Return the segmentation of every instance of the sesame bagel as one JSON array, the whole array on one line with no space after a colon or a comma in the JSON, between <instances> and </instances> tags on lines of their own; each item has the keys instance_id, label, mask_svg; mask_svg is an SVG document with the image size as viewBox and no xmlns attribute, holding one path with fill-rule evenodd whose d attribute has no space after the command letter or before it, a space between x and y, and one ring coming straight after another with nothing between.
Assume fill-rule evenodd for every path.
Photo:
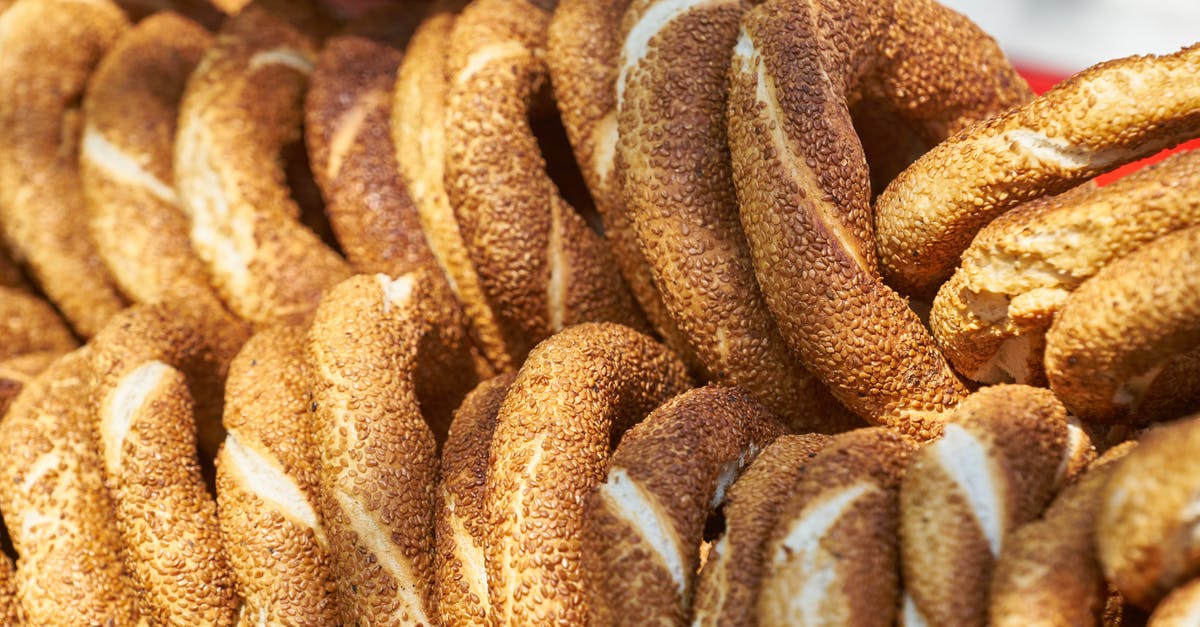
<instances>
[{"instance_id":1,"label":"sesame bagel","mask_svg":"<svg viewBox=\"0 0 1200 627\"><path fill-rule=\"evenodd\" d=\"M1155 608L1147 623L1147 627L1186 627L1193 625L1200 624L1200 579L1195 579L1176 588Z\"/></svg>"},{"instance_id":2,"label":"sesame bagel","mask_svg":"<svg viewBox=\"0 0 1200 627\"><path fill-rule=\"evenodd\" d=\"M1113 260L1169 232L1200 222L1200 150L1180 153L1099 189L1088 183L1059 195L1038 199L1012 209L983 228L963 254L961 265L938 292L929 321L940 348L958 371L975 380L991 384L1007 380L1045 386L1044 356L1045 334L1070 292Z\"/></svg>"},{"instance_id":3,"label":"sesame bagel","mask_svg":"<svg viewBox=\"0 0 1200 627\"><path fill-rule=\"evenodd\" d=\"M163 305L138 305L118 315L93 339L91 365L92 403L106 485L113 499L122 540L124 562L138 595L143 613L152 621L164 624L233 624L238 602L221 538L215 500L208 491L197 454L197 432L219 442L223 435L219 421L224 370L230 358L196 319Z\"/></svg>"},{"instance_id":4,"label":"sesame bagel","mask_svg":"<svg viewBox=\"0 0 1200 627\"><path fill-rule=\"evenodd\" d=\"M391 31L376 39L351 31L328 40L316 62L305 104L305 139L315 178L325 199L325 210L339 245L356 272L385 273L396 277L435 261L422 230L418 213L398 170L390 126L393 86L407 41L423 13L420 4L387 14Z\"/></svg>"},{"instance_id":5,"label":"sesame bagel","mask_svg":"<svg viewBox=\"0 0 1200 627\"><path fill-rule=\"evenodd\" d=\"M12 561L6 554L0 557L0 620L9 625L17 625L22 624L21 609L17 596L15 576L15 568ZM1 13L4 6L0 6Z\"/></svg>"},{"instance_id":6,"label":"sesame bagel","mask_svg":"<svg viewBox=\"0 0 1200 627\"><path fill-rule=\"evenodd\" d=\"M477 381L470 347L454 297L424 270L393 279L385 275L359 275L341 283L326 295L317 311L306 344L314 408L314 442L320 457L320 511L332 558L342 624L429 624L434 611L434 497L437 473L437 435L444 438L453 408Z\"/></svg>"},{"instance_id":7,"label":"sesame bagel","mask_svg":"<svg viewBox=\"0 0 1200 627\"><path fill-rule=\"evenodd\" d=\"M619 137L616 152L617 174L640 247L650 264L667 308L695 353L715 379L747 389L794 430L836 432L859 425L804 368L785 343L759 291L747 243L741 229L726 136L725 100L728 90L728 66L741 14L750 6L746 1L680 2L640 0L631 4L622 28L624 35L616 90ZM688 72L678 71L679 59L688 59Z\"/></svg>"},{"instance_id":8,"label":"sesame bagel","mask_svg":"<svg viewBox=\"0 0 1200 627\"><path fill-rule=\"evenodd\" d=\"M300 210L288 189L279 155L283 146L298 138L303 94L316 57L323 18L306 4L264 0L250 5L224 23L218 37L189 78L181 106L174 158L175 180L184 211L190 217L192 246L207 266L214 285L232 312L257 326L281 322L301 323L311 316L323 291L351 274L345 261L298 221Z\"/></svg>"},{"instance_id":9,"label":"sesame bagel","mask_svg":"<svg viewBox=\"0 0 1200 627\"><path fill-rule=\"evenodd\" d=\"M63 352L75 348L76 342L70 330L54 309L42 299L19 288L0 287L0 360L7 359L29 353L49 350Z\"/></svg>"},{"instance_id":10,"label":"sesame bagel","mask_svg":"<svg viewBox=\"0 0 1200 627\"><path fill-rule=\"evenodd\" d=\"M989 625L996 627L1092 627L1100 625L1109 594L1096 551L1095 528L1104 488L1117 464L1136 444L1130 442L1113 448L1089 467L1085 474L1058 494L1040 519L1027 523L1008 534L996 563L989 593Z\"/></svg>"},{"instance_id":11,"label":"sesame bagel","mask_svg":"<svg viewBox=\"0 0 1200 627\"><path fill-rule=\"evenodd\" d=\"M54 350L27 353L0 361L0 420L6 414L12 403L24 388L38 375L65 353Z\"/></svg>"},{"instance_id":12,"label":"sesame bagel","mask_svg":"<svg viewBox=\"0 0 1200 627\"><path fill-rule=\"evenodd\" d=\"M16 258L81 336L89 337L126 304L96 252L88 232L84 199L79 178L78 153L82 118L77 103L96 64L129 27L123 12L110 1L27 0L16 3L0 16L0 93L5 94L0 100L0 229Z\"/></svg>"},{"instance_id":13,"label":"sesame bagel","mask_svg":"<svg viewBox=\"0 0 1200 627\"><path fill-rule=\"evenodd\" d=\"M135 624L138 617L136 594L127 585L120 555L122 544L112 501L105 487L92 419L88 412L90 387L88 375L90 349L84 348L63 356L25 387L0 425L0 509L18 557L15 585L25 625Z\"/></svg>"},{"instance_id":14,"label":"sesame bagel","mask_svg":"<svg viewBox=\"0 0 1200 627\"><path fill-rule=\"evenodd\" d=\"M603 222L605 236L621 273L642 310L666 343L697 373L704 369L668 312L656 286L648 263L639 246L621 191L614 163L618 134L617 122L616 83L621 44L620 22L631 0L564 0L556 7L548 29L547 60L553 85L556 104L582 174Z\"/></svg>"},{"instance_id":15,"label":"sesame bagel","mask_svg":"<svg viewBox=\"0 0 1200 627\"><path fill-rule=\"evenodd\" d=\"M602 483L611 445L618 435L662 403L690 388L684 364L664 346L631 329L609 322L573 326L539 344L526 360L501 407L493 437L486 486L486 557L492 622L500 624L529 624L535 622L583 623L590 614L586 594L586 578L580 558L585 496Z\"/></svg>"},{"instance_id":16,"label":"sesame bagel","mask_svg":"<svg viewBox=\"0 0 1200 627\"><path fill-rule=\"evenodd\" d=\"M1173 588L1200 574L1200 537L1195 533L1196 521L1191 506L1200 487L1200 461L1193 453L1200 444L1200 417L1191 417L1151 429L1139 441L1138 447L1121 462L1106 485L1096 530L1098 551L1105 575L1128 601L1149 611Z\"/></svg>"},{"instance_id":17,"label":"sesame bagel","mask_svg":"<svg viewBox=\"0 0 1200 627\"><path fill-rule=\"evenodd\" d=\"M214 38L198 24L173 13L161 13L144 19L116 42L92 74L83 106L85 121L80 154L80 165L92 236L98 252L120 289L136 303L170 302L196 308L197 312L236 324L211 285L207 268L194 252L188 235L189 225L174 186L172 157L179 106L187 79Z\"/></svg>"},{"instance_id":18,"label":"sesame bagel","mask_svg":"<svg viewBox=\"0 0 1200 627\"><path fill-rule=\"evenodd\" d=\"M802 477L792 490L764 552L765 563L757 606L758 624L841 625L892 625L899 600L897 529L899 515L898 492L905 467L918 447L911 439L884 428L866 428L835 436L829 444L808 463Z\"/></svg>"},{"instance_id":19,"label":"sesame bagel","mask_svg":"<svg viewBox=\"0 0 1200 627\"><path fill-rule=\"evenodd\" d=\"M548 79L544 58L550 11L527 0L474 0L456 20L449 44L446 75L449 80L445 113L445 179L448 195L487 301L492 306L512 362L520 362L535 344L570 325L591 321L607 321L642 327L644 323L604 241L564 199L552 180L528 120L537 95Z\"/></svg>"},{"instance_id":20,"label":"sesame bagel","mask_svg":"<svg viewBox=\"0 0 1200 627\"><path fill-rule=\"evenodd\" d=\"M1194 357L1175 358L1200 346L1200 280L1192 270L1200 263L1200 225L1163 236L1110 264L1079 286L1067 299L1046 336L1046 370L1050 386L1073 414L1084 420L1106 422L1169 418L1194 408L1200 396L1200 387L1194 382L1197 364Z\"/></svg>"},{"instance_id":21,"label":"sesame bagel","mask_svg":"<svg viewBox=\"0 0 1200 627\"><path fill-rule=\"evenodd\" d=\"M223 420L227 435L216 460L216 497L222 538L242 608L240 620L253 624L326 625L338 621L328 542L317 513L317 457L312 450L309 375L304 355L304 330L290 327L276 327L252 336L229 365Z\"/></svg>"},{"instance_id":22,"label":"sesame bagel","mask_svg":"<svg viewBox=\"0 0 1200 627\"><path fill-rule=\"evenodd\" d=\"M901 563L905 589L903 609L904 625L985 625L987 620L988 590L995 563L1009 531L1037 517L1060 485L1070 451L1066 411L1048 390L1016 385L1002 385L980 389L957 407L941 439L923 448L915 457L904 478L900 494Z\"/></svg>"},{"instance_id":23,"label":"sesame bagel","mask_svg":"<svg viewBox=\"0 0 1200 627\"><path fill-rule=\"evenodd\" d=\"M889 282L910 293L931 289L948 277L979 229L1010 208L1026 200L1063 191L1091 177L1200 134L1200 86L1187 79L1200 71L1199 43L1170 55L1133 57L1101 63L1083 71L1031 101L972 127L930 150L892 181L876 202L876 223L879 253Z\"/></svg>"},{"instance_id":24,"label":"sesame bagel","mask_svg":"<svg viewBox=\"0 0 1200 627\"><path fill-rule=\"evenodd\" d=\"M699 574L693 605L692 622L696 626L741 625L752 627L758 624L756 611L761 579L766 561L765 547L793 490L810 462L830 441L830 437L822 434L781 435L764 449L728 489L722 510L725 521L725 533L713 545Z\"/></svg>"},{"instance_id":25,"label":"sesame bagel","mask_svg":"<svg viewBox=\"0 0 1200 627\"><path fill-rule=\"evenodd\" d=\"M449 2L436 3L411 38L396 77L391 125L397 163L417 211L426 240L451 289L462 305L469 319L472 336L489 361L500 371L514 371L521 361L509 351L492 307L484 297L479 276L471 259L447 194L444 176L446 156L446 138L444 124L448 83L446 69L449 40L456 17L455 9L466 2Z\"/></svg>"},{"instance_id":26,"label":"sesame bagel","mask_svg":"<svg viewBox=\"0 0 1200 627\"><path fill-rule=\"evenodd\" d=\"M592 625L685 624L689 618L705 522L723 503L727 488L770 442L783 433L783 427L750 394L737 388L713 385L687 392L666 402L624 434L609 460L608 472L597 490L590 493L585 504L582 562L587 581Z\"/></svg>"},{"instance_id":27,"label":"sesame bagel","mask_svg":"<svg viewBox=\"0 0 1200 627\"><path fill-rule=\"evenodd\" d=\"M965 18L929 0L875 3L834 0L823 2L767 2L745 16L734 50L728 113L730 145L743 225L766 301L784 337L806 365L851 410L873 423L889 425L922 439L936 437L941 421L930 414L947 410L967 394L914 313L879 277L870 204L870 181L862 146L851 122L850 104L866 98L883 103L931 145L953 131L1028 98L1029 91L990 39ZM844 32L857 33L846 46Z\"/></svg>"},{"instance_id":28,"label":"sesame bagel","mask_svg":"<svg viewBox=\"0 0 1200 627\"><path fill-rule=\"evenodd\" d=\"M484 554L487 532L484 508L486 480L491 442L500 408L517 373L510 372L484 381L467 395L455 413L441 456L436 525L437 612L440 625L447 626L487 625L489 596Z\"/></svg>"}]
</instances>

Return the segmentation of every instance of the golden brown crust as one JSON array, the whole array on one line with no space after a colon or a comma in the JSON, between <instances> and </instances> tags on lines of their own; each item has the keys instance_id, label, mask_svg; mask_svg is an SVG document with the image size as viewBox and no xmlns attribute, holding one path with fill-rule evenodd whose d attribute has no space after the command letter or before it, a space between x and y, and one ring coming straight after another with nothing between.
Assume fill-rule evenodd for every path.
<instances>
[{"instance_id":1,"label":"golden brown crust","mask_svg":"<svg viewBox=\"0 0 1200 627\"><path fill-rule=\"evenodd\" d=\"M1176 588L1156 607L1146 623L1147 627L1186 627L1197 624L1200 619L1200 580L1193 580Z\"/></svg>"},{"instance_id":2,"label":"golden brown crust","mask_svg":"<svg viewBox=\"0 0 1200 627\"><path fill-rule=\"evenodd\" d=\"M1194 324L1200 312L1200 277L1191 270L1200 264L1200 225L1163 236L1110 264L1080 285L1067 299L1046 336L1046 369L1051 387L1069 409L1082 420L1102 422L1141 421L1151 417L1169 418L1194 408L1200 395L1195 383L1168 392L1176 396L1166 408L1154 395L1161 371L1185 369L1187 374L1176 382L1182 383L1194 378L1198 365L1196 358L1176 359L1181 353L1194 352L1200 345L1200 329ZM1145 398L1161 415L1148 417L1141 405Z\"/></svg>"},{"instance_id":3,"label":"golden brown crust","mask_svg":"<svg viewBox=\"0 0 1200 627\"><path fill-rule=\"evenodd\" d=\"M321 301L306 344L315 412L314 440L320 456L320 508L333 559L342 622L348 624L428 624L433 613L434 551L434 498L437 470L435 433L445 434L452 410L476 381L471 351L454 298L426 270L393 279L385 275L358 275L338 285Z\"/></svg>"},{"instance_id":4,"label":"golden brown crust","mask_svg":"<svg viewBox=\"0 0 1200 627\"><path fill-rule=\"evenodd\" d=\"M963 254L960 267L938 293L929 319L940 348L958 371L975 380L990 383L1006 380L1045 386L1044 357L1045 334L1070 292L1108 263L1169 232L1200 222L1200 198L1194 192L1200 185L1200 150L1180 153L1099 189L1089 183L1057 196L1041 198L1012 209L983 228Z\"/></svg>"},{"instance_id":5,"label":"golden brown crust","mask_svg":"<svg viewBox=\"0 0 1200 627\"><path fill-rule=\"evenodd\" d=\"M328 544L317 515L317 457L311 441L309 375L304 357L304 330L290 327L277 327L252 336L229 366L223 422L228 434L216 461L216 494L222 537L239 597L243 601L242 619L254 624L325 625L338 621Z\"/></svg>"},{"instance_id":6,"label":"golden brown crust","mask_svg":"<svg viewBox=\"0 0 1200 627\"><path fill-rule=\"evenodd\" d=\"M748 389L794 430L834 433L862 424L847 413L804 368L783 339L760 292L746 239L742 233L726 136L725 102L728 89L728 66L740 17L750 3L730 0L700 3L682 10L647 0L633 2L623 24L624 41L617 87L619 140L615 168L640 247L648 260L666 306L683 335L713 378ZM687 72L678 68L686 60Z\"/></svg>"},{"instance_id":7,"label":"golden brown crust","mask_svg":"<svg viewBox=\"0 0 1200 627\"><path fill-rule=\"evenodd\" d=\"M475 0L456 20L451 38L446 76L449 80L445 121L446 161L446 189L488 302L494 309L509 355L518 363L536 343L572 324L590 321L608 321L637 326L644 324L604 241L563 198L546 171L546 165L528 120L536 95L548 77L544 57L549 12L524 0Z\"/></svg>"},{"instance_id":8,"label":"golden brown crust","mask_svg":"<svg viewBox=\"0 0 1200 627\"><path fill-rule=\"evenodd\" d=\"M543 342L530 353L501 408L493 441L486 487L488 536L486 558L492 621L501 624L529 624L535 622L583 623L589 614L580 557L584 496L601 482L613 439L660 404L690 387L684 365L667 348L626 327L609 323L592 323L573 326Z\"/></svg>"},{"instance_id":9,"label":"golden brown crust","mask_svg":"<svg viewBox=\"0 0 1200 627\"><path fill-rule=\"evenodd\" d=\"M181 107L174 158L176 183L185 213L190 215L192 246L207 265L214 285L233 313L256 325L303 322L311 316L323 291L351 273L345 261L298 221L300 210L287 188L279 157L281 148L298 137L302 115L301 104L308 75L316 59L323 18L305 2L258 1L225 22L215 43L189 78Z\"/></svg>"},{"instance_id":10,"label":"golden brown crust","mask_svg":"<svg viewBox=\"0 0 1200 627\"><path fill-rule=\"evenodd\" d=\"M392 113L392 134L398 166L417 210L425 238L452 291L461 303L468 317L473 338L489 361L500 371L514 371L520 363L509 351L491 306L484 297L478 275L469 255L446 191L444 176L446 142L444 124L447 90L446 65L449 40L455 19L453 1L437 4L412 36L397 74Z\"/></svg>"},{"instance_id":11,"label":"golden brown crust","mask_svg":"<svg viewBox=\"0 0 1200 627\"><path fill-rule=\"evenodd\" d=\"M1029 92L990 39L962 17L930 1L861 3L830 0L812 3L766 3L746 15L734 54L728 113L730 142L742 221L764 295L784 337L808 367L855 413L875 423L891 425L924 440L936 436L941 422L934 414L951 407L967 394L906 302L879 279L869 199L870 183L862 148L851 122L849 104L866 95L885 103L932 144L966 124L1024 99Z\"/></svg>"},{"instance_id":12,"label":"golden brown crust","mask_svg":"<svg viewBox=\"0 0 1200 627\"><path fill-rule=\"evenodd\" d=\"M753 627L758 624L756 610L765 560L765 548L785 505L808 465L831 440L829 436L819 434L781 435L762 451L729 489L723 509L726 534L714 544L700 573L693 605L693 624L707 627L716 625Z\"/></svg>"},{"instance_id":13,"label":"golden brown crust","mask_svg":"<svg viewBox=\"0 0 1200 627\"><path fill-rule=\"evenodd\" d=\"M132 301L141 303L172 302L194 308L199 312L234 322L210 284L208 270L193 251L188 234L189 226L174 188L172 155L178 111L187 78L214 39L197 23L168 12L147 17L123 36L107 53L91 77L83 106L85 119L80 158L83 191L87 200L90 230L98 252L119 287Z\"/></svg>"},{"instance_id":14,"label":"golden brown crust","mask_svg":"<svg viewBox=\"0 0 1200 627\"><path fill-rule=\"evenodd\" d=\"M86 348L65 355L25 387L0 426L0 509L19 557L15 583L25 622L31 625L135 624L138 617L135 591L128 587L119 554L122 544L112 501L105 487L89 403L91 387L88 378L90 349Z\"/></svg>"},{"instance_id":15,"label":"golden brown crust","mask_svg":"<svg viewBox=\"0 0 1200 627\"><path fill-rule=\"evenodd\" d=\"M318 57L305 103L305 139L315 178L322 190L330 223L346 258L358 273L384 272L395 277L436 261L422 233L419 215L398 170L390 126L394 84L403 49L423 12L419 4L389 17L396 32L384 41L347 33L328 40Z\"/></svg>"},{"instance_id":16,"label":"golden brown crust","mask_svg":"<svg viewBox=\"0 0 1200 627\"><path fill-rule=\"evenodd\" d=\"M919 617L928 625L983 625L987 619L988 587L996 560L1008 531L1038 516L1059 486L1067 468L1068 434L1066 411L1048 390L1017 385L997 385L972 394L957 407L940 440L923 448L915 457L904 478L900 496L901 518L900 526L905 615Z\"/></svg>"},{"instance_id":17,"label":"golden brown crust","mask_svg":"<svg viewBox=\"0 0 1200 627\"><path fill-rule=\"evenodd\" d=\"M1200 481L1200 459L1193 453L1200 444L1200 417L1190 416L1184 419L1151 429L1139 441L1138 447L1123 460L1104 489L1103 502L1097 525L1097 543L1104 574L1127 600L1143 609L1150 610L1173 588L1200 574L1200 545L1194 532L1195 525L1194 504Z\"/></svg>"},{"instance_id":18,"label":"golden brown crust","mask_svg":"<svg viewBox=\"0 0 1200 627\"><path fill-rule=\"evenodd\" d=\"M13 5L0 20L0 93L7 94L0 102L0 220L11 251L81 336L90 337L125 304L99 258L89 236L77 159L81 117L76 100L82 95L89 75L106 50L128 29L125 16L117 6L107 1L27 0Z\"/></svg>"},{"instance_id":19,"label":"golden brown crust","mask_svg":"<svg viewBox=\"0 0 1200 627\"><path fill-rule=\"evenodd\" d=\"M456 411L441 455L437 510L436 551L438 621L446 627L458 625L487 625L488 609L487 574L484 565L484 549L486 540L485 489L490 447L500 407L517 373L511 372L483 381L464 400Z\"/></svg>"},{"instance_id":20,"label":"golden brown crust","mask_svg":"<svg viewBox=\"0 0 1200 627\"><path fill-rule=\"evenodd\" d=\"M52 307L40 298L21 289L0 286L0 361L28 353L43 351L55 351L64 352L75 347L77 343L70 330Z\"/></svg>"},{"instance_id":21,"label":"golden brown crust","mask_svg":"<svg viewBox=\"0 0 1200 627\"><path fill-rule=\"evenodd\" d=\"M650 267L639 246L615 173L615 149L617 142L617 107L615 90L620 52L620 25L631 0L564 0L555 9L547 34L547 61L553 85L556 104L581 171L604 225L604 234L619 268L643 312L667 344L680 355L694 372L703 372L703 367L671 317L654 282Z\"/></svg>"},{"instance_id":22,"label":"golden brown crust","mask_svg":"<svg viewBox=\"0 0 1200 627\"><path fill-rule=\"evenodd\" d=\"M1093 176L1195 136L1200 125L1200 88L1186 78L1200 71L1200 44L1170 55L1133 57L1106 62L1085 70L1028 103L973 126L931 150L898 176L877 200L876 228L881 261L888 279L901 290L910 292L929 289L948 277L978 230L997 216L1023 201L1065 190Z\"/></svg>"},{"instance_id":23,"label":"golden brown crust","mask_svg":"<svg viewBox=\"0 0 1200 627\"><path fill-rule=\"evenodd\" d=\"M868 427L836 436L807 466L782 510L764 552L765 565L757 605L758 623L765 625L792 624L839 625L892 625L898 605L898 493L905 468L918 448L912 440L889 429Z\"/></svg>"},{"instance_id":24,"label":"golden brown crust","mask_svg":"<svg viewBox=\"0 0 1200 627\"><path fill-rule=\"evenodd\" d=\"M723 504L726 489L769 443L784 432L782 425L749 393L737 388L713 385L686 392L666 402L624 434L609 460L609 468L602 484L586 498L582 539L582 566L586 579L592 625L684 624L689 617L699 563L699 552L706 520Z\"/></svg>"},{"instance_id":25,"label":"golden brown crust","mask_svg":"<svg viewBox=\"0 0 1200 627\"><path fill-rule=\"evenodd\" d=\"M27 353L0 361L0 420L6 414L10 406L26 385L65 353L53 350Z\"/></svg>"},{"instance_id":26,"label":"golden brown crust","mask_svg":"<svg viewBox=\"0 0 1200 627\"><path fill-rule=\"evenodd\" d=\"M15 577L15 568L11 558L4 554L0 559L0 620L5 624L14 626L24 624L20 605L17 596L17 591ZM4 8L0 2L0 13Z\"/></svg>"},{"instance_id":27,"label":"golden brown crust","mask_svg":"<svg viewBox=\"0 0 1200 627\"><path fill-rule=\"evenodd\" d=\"M996 564L990 586L989 625L996 627L1092 627L1100 625L1109 595L1096 551L1095 529L1104 487L1120 459L1133 448L1133 442L1112 449L1090 467L1079 480L1061 491L1047 508L1041 519L1025 524L1008 534Z\"/></svg>"}]
</instances>

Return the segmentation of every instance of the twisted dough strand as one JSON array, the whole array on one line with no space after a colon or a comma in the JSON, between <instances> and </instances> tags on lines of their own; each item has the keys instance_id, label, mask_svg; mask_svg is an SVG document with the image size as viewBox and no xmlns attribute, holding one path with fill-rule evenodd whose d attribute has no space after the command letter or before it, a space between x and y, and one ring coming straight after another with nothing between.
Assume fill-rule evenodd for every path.
<instances>
[{"instance_id":1,"label":"twisted dough strand","mask_svg":"<svg viewBox=\"0 0 1200 627\"><path fill-rule=\"evenodd\" d=\"M81 116L74 102L84 91L86 80L107 49L123 34L129 25L119 7L109 1L23 0L0 15L0 93L6 94L0 101L0 226L13 253L80 335L90 337L125 304L99 258L88 233L77 158Z\"/></svg>"}]
</instances>

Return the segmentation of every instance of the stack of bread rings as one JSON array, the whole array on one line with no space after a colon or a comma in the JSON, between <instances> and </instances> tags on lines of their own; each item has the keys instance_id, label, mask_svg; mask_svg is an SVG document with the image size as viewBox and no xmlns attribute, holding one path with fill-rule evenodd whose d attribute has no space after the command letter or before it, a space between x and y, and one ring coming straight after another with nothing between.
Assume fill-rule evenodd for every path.
<instances>
[{"instance_id":1,"label":"stack of bread rings","mask_svg":"<svg viewBox=\"0 0 1200 627\"><path fill-rule=\"evenodd\" d=\"M310 0L0 0L0 518L0 623L7 625L635 625L1200 626L1200 152L1182 152L1102 187L1094 176L1200 135L1200 47L1100 63L1035 97L986 32L933 0L420 0L352 10Z\"/></svg>"}]
</instances>

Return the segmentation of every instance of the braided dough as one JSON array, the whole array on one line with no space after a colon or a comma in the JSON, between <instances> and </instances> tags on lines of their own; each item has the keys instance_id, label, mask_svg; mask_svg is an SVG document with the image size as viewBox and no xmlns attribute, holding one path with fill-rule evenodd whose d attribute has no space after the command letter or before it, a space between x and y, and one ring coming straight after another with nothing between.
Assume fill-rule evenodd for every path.
<instances>
[{"instance_id":1,"label":"braided dough","mask_svg":"<svg viewBox=\"0 0 1200 627\"><path fill-rule=\"evenodd\" d=\"M963 255L960 267L938 292L930 316L930 323L940 348L957 370L975 380L990 383L1008 380L1036 385L1045 385L1044 356L1045 334L1072 290L1115 259L1167 233L1200 222L1200 150L1176 154L1161 163L1142 169L1100 189L1088 183L1057 196L1039 199L1014 208L983 228Z\"/></svg>"},{"instance_id":2,"label":"braided dough","mask_svg":"<svg viewBox=\"0 0 1200 627\"><path fill-rule=\"evenodd\" d=\"M546 171L546 164L527 120L536 96L548 77L543 59L550 12L525 0L475 0L456 20L450 42L446 76L450 77L445 116L446 188L468 250L513 362L519 362L536 343L570 325L588 321L608 321L637 326L643 323L606 243L563 198Z\"/></svg>"},{"instance_id":3,"label":"braided dough","mask_svg":"<svg viewBox=\"0 0 1200 627\"><path fill-rule=\"evenodd\" d=\"M1200 72L1200 43L1170 55L1133 57L1102 63L1081 72L1028 103L976 125L929 151L892 181L876 202L876 224L880 258L889 282L910 293L930 289L949 276L977 231L991 220L1021 202L1065 190L1089 178L1200 134L1200 85L1189 79Z\"/></svg>"},{"instance_id":4,"label":"braided dough","mask_svg":"<svg viewBox=\"0 0 1200 627\"><path fill-rule=\"evenodd\" d=\"M436 523L437 612L440 624L447 626L487 625L489 596L484 554L487 532L485 510L485 489L490 447L500 408L517 373L511 371L485 381L468 394L456 411L442 452Z\"/></svg>"},{"instance_id":5,"label":"braided dough","mask_svg":"<svg viewBox=\"0 0 1200 627\"><path fill-rule=\"evenodd\" d=\"M453 409L476 381L473 358L454 297L424 270L393 279L385 275L358 275L336 286L323 298L310 330L306 348L315 413L314 439L320 455L320 504L322 524L329 539L342 622L346 624L428 624L433 613L434 549L434 494L437 473L436 434L444 438Z\"/></svg>"},{"instance_id":6,"label":"braided dough","mask_svg":"<svg viewBox=\"0 0 1200 627\"><path fill-rule=\"evenodd\" d=\"M742 222L765 299L784 337L809 368L855 413L875 423L890 425L924 440L937 436L941 419L928 414L947 410L967 394L906 302L880 281L872 231L869 175L860 142L851 123L850 104L865 98L883 103L931 144L966 125L1026 99L1030 93L991 40L965 18L929 0L871 3L830 0L813 3L769 2L747 13L735 46L728 108L729 136ZM853 42L844 41L845 32L856 32Z\"/></svg>"},{"instance_id":7,"label":"braided dough","mask_svg":"<svg viewBox=\"0 0 1200 627\"><path fill-rule=\"evenodd\" d=\"M264 0L251 5L224 23L215 45L208 50L196 71L191 74L182 102L174 156L175 180L184 211L190 216L192 246L207 265L215 287L234 314L256 325L303 322L311 316L323 291L351 274L345 261L298 221L300 210L284 183L285 175L278 158L281 148L297 137L302 116L301 104L307 78L314 65L322 18L303 3Z\"/></svg>"},{"instance_id":8,"label":"braided dough","mask_svg":"<svg viewBox=\"0 0 1200 627\"><path fill-rule=\"evenodd\" d=\"M905 625L985 625L987 618L988 588L995 563L1010 530L1038 516L1063 481L1073 455L1071 438L1081 439L1082 431L1069 429L1065 410L1048 390L1016 385L1003 385L980 389L957 407L940 440L923 448L915 457L904 478L900 494L901 562L906 590L903 611Z\"/></svg>"},{"instance_id":9,"label":"braided dough","mask_svg":"<svg viewBox=\"0 0 1200 627\"><path fill-rule=\"evenodd\" d=\"M90 387L88 379L90 348L84 348L63 356L35 379L20 393L0 427L0 510L19 557L15 584L24 620L31 625L134 624L138 616L136 595L127 585L120 555L122 545L112 501L106 492L92 419L88 412Z\"/></svg>"},{"instance_id":10,"label":"braided dough","mask_svg":"<svg viewBox=\"0 0 1200 627\"><path fill-rule=\"evenodd\" d=\"M756 610L762 575L765 565L765 547L791 495L813 458L830 443L830 437L822 434L782 435L764 449L728 489L723 508L726 533L713 544L704 567L699 573L692 618L694 625L708 627L719 625L757 625Z\"/></svg>"},{"instance_id":11,"label":"braided dough","mask_svg":"<svg viewBox=\"0 0 1200 627\"><path fill-rule=\"evenodd\" d=\"M304 357L304 330L288 327L278 327L255 334L243 347L229 367L223 422L228 434L216 459L216 496L222 537L237 591L243 602L240 620L251 624L328 625L338 620L327 537L319 523L316 507L318 478L317 463L311 440L309 374Z\"/></svg>"},{"instance_id":12,"label":"braided dough","mask_svg":"<svg viewBox=\"0 0 1200 627\"><path fill-rule=\"evenodd\" d=\"M446 68L449 40L456 17L448 3L437 3L411 38L396 78L392 114L392 132L396 158L403 178L417 210L426 240L451 289L462 305L468 317L473 338L489 361L500 371L513 371L519 366L520 358L509 350L492 307L485 299L479 277L469 255L447 193L443 174L446 158L446 139L444 123L448 84Z\"/></svg>"},{"instance_id":13,"label":"braided dough","mask_svg":"<svg viewBox=\"0 0 1200 627\"><path fill-rule=\"evenodd\" d=\"M0 93L6 95L0 99L0 224L12 252L80 335L90 337L126 303L114 286L89 237L77 158L81 118L76 102L83 93L86 80L107 49L126 31L128 24L122 11L110 1L78 2L67 0L22 0L0 15Z\"/></svg>"},{"instance_id":14,"label":"braided dough","mask_svg":"<svg viewBox=\"0 0 1200 627\"><path fill-rule=\"evenodd\" d=\"M726 490L758 453L784 432L782 426L749 393L732 387L710 386L693 390L669 400L624 434L609 460L609 469L599 489L590 493L585 503L582 551L583 571L587 578L591 625L683 624L689 619L703 532L707 518L723 504Z\"/></svg>"},{"instance_id":15,"label":"braided dough","mask_svg":"<svg viewBox=\"0 0 1200 627\"><path fill-rule=\"evenodd\" d=\"M629 328L609 323L591 323L573 326L539 344L528 356L501 408L493 438L486 487L487 542L485 554L492 621L501 624L528 624L546 622L581 624L590 616L580 555L585 496L602 482L611 444L619 434L663 402L690 387L684 364L663 346Z\"/></svg>"}]
</instances>

